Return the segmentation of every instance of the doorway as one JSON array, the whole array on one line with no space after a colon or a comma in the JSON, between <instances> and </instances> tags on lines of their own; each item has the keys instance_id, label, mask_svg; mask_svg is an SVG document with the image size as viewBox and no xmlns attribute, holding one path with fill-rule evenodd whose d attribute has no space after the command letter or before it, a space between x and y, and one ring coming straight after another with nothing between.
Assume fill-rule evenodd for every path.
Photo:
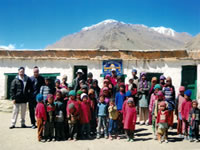
<instances>
[{"instance_id":1,"label":"doorway","mask_svg":"<svg viewBox=\"0 0 200 150\"><path fill-rule=\"evenodd\" d=\"M87 80L87 74L88 70L87 66L74 66L74 80L76 77L76 73L78 69L82 69L84 73L83 78L86 82Z\"/></svg>"},{"instance_id":2,"label":"doorway","mask_svg":"<svg viewBox=\"0 0 200 150\"><path fill-rule=\"evenodd\" d=\"M192 92L191 100L192 98L192 100L196 99L197 91L197 66L182 66L182 71L181 78L182 76L181 84L183 87L184 85L186 89L190 89Z\"/></svg>"}]
</instances>

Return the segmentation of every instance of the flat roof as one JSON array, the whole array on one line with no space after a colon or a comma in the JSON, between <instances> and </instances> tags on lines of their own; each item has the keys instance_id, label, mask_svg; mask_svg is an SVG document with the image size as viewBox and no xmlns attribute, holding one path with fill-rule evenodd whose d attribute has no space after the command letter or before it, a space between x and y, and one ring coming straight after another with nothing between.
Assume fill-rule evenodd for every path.
<instances>
[{"instance_id":1,"label":"flat roof","mask_svg":"<svg viewBox=\"0 0 200 150\"><path fill-rule=\"evenodd\" d=\"M91 60L89 59L98 60L115 59L132 60L147 59L145 60L164 59L191 59L200 60L200 51L174 50L62 50L57 49L55 50L0 50L0 58L9 59L77 59L84 60L82 59Z\"/></svg>"}]
</instances>

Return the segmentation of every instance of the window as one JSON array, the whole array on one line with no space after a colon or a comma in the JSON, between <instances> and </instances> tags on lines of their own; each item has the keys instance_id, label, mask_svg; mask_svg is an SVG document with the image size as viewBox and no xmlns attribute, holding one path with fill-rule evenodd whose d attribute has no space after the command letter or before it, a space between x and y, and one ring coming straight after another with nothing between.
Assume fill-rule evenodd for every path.
<instances>
[{"instance_id":1,"label":"window","mask_svg":"<svg viewBox=\"0 0 200 150\"><path fill-rule=\"evenodd\" d=\"M162 73L155 73L147 72L146 77L147 77L147 81L150 81L151 82L152 77L157 77L158 83L159 83L160 76L164 74Z\"/></svg>"}]
</instances>

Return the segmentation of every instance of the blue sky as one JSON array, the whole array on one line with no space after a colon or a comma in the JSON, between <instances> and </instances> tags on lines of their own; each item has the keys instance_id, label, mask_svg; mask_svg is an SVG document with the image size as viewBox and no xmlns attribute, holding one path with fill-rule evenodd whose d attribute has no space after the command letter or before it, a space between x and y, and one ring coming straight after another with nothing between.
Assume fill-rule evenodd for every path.
<instances>
[{"instance_id":1,"label":"blue sky","mask_svg":"<svg viewBox=\"0 0 200 150\"><path fill-rule=\"evenodd\" d=\"M138 24L143 24L149 26L162 26L171 28L178 32L187 32L194 36L200 33L200 0L0 0L0 45L9 46L10 44L10 48L23 49L42 49L60 39L64 36L72 33L80 31L83 27L92 25L107 19L113 19L127 23Z\"/></svg>"}]
</instances>

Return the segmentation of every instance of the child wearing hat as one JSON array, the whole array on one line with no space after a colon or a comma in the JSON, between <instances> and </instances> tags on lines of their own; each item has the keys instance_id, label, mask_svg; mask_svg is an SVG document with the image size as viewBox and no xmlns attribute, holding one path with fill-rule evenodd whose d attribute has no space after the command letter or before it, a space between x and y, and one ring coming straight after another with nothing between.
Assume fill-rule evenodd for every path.
<instances>
[{"instance_id":1,"label":"child wearing hat","mask_svg":"<svg viewBox=\"0 0 200 150\"><path fill-rule=\"evenodd\" d=\"M104 87L103 89L103 93L101 94L103 94L105 99L105 102L108 106L111 96L110 98L109 88L108 87Z\"/></svg>"},{"instance_id":2,"label":"child wearing hat","mask_svg":"<svg viewBox=\"0 0 200 150\"><path fill-rule=\"evenodd\" d=\"M54 136L54 131L55 115L55 108L54 99L52 94L48 94L47 97L47 101L45 106L46 108L47 120L45 124L45 128L44 132L45 140L48 140L48 142L52 141L52 140Z\"/></svg>"},{"instance_id":3,"label":"child wearing hat","mask_svg":"<svg viewBox=\"0 0 200 150\"><path fill-rule=\"evenodd\" d=\"M70 104L73 103L76 109L76 112L74 113L79 114L80 112L80 105L78 101L76 99L76 94L75 90L71 90L69 93L69 101L67 102L67 106ZM69 114L69 110L68 107L66 108L67 114L68 115Z\"/></svg>"},{"instance_id":4,"label":"child wearing hat","mask_svg":"<svg viewBox=\"0 0 200 150\"><path fill-rule=\"evenodd\" d=\"M115 100L115 101L118 111L121 111L122 110L123 102L124 102L126 97L125 92L125 86L126 85L122 84L120 86L120 91L116 93Z\"/></svg>"},{"instance_id":5,"label":"child wearing hat","mask_svg":"<svg viewBox=\"0 0 200 150\"><path fill-rule=\"evenodd\" d=\"M43 95L39 94L36 96L37 105L36 108L35 113L37 120L38 136L38 141L41 141L42 139L43 132L44 128L44 125L47 119L46 114L45 107L43 103Z\"/></svg>"},{"instance_id":6,"label":"child wearing hat","mask_svg":"<svg viewBox=\"0 0 200 150\"><path fill-rule=\"evenodd\" d=\"M160 89L161 91L161 87L160 84L156 84L154 87L154 92L151 94L149 108L149 125L153 124L152 123L152 110L155 102L157 98L157 94Z\"/></svg>"},{"instance_id":7,"label":"child wearing hat","mask_svg":"<svg viewBox=\"0 0 200 150\"><path fill-rule=\"evenodd\" d=\"M192 100L190 99L192 92L191 90L186 90L184 93L184 97L185 99L181 106L181 115L183 122L183 129L185 137L184 138L185 140L189 140L189 135L188 137L189 133L189 129L188 131L189 127L189 113L192 107Z\"/></svg>"},{"instance_id":8,"label":"child wearing hat","mask_svg":"<svg viewBox=\"0 0 200 150\"><path fill-rule=\"evenodd\" d=\"M61 89L60 82L59 78L58 80L57 78L55 81L55 87L56 91Z\"/></svg>"},{"instance_id":9,"label":"child wearing hat","mask_svg":"<svg viewBox=\"0 0 200 150\"><path fill-rule=\"evenodd\" d=\"M168 120L169 114L167 108L166 110L166 105L165 101L162 101L160 104L160 109L157 116L157 120L156 120L158 131L157 129L158 142L161 143L162 143L162 136L164 136L164 142L167 143L168 143L168 141L167 136L169 119Z\"/></svg>"},{"instance_id":10,"label":"child wearing hat","mask_svg":"<svg viewBox=\"0 0 200 150\"><path fill-rule=\"evenodd\" d=\"M133 99L134 98L128 98L127 105L128 103L128 105L125 110L124 115L123 121L124 125L124 129L127 136L128 142L131 141L129 142L133 142L134 140L134 134L137 117L137 114Z\"/></svg>"},{"instance_id":11,"label":"child wearing hat","mask_svg":"<svg viewBox=\"0 0 200 150\"><path fill-rule=\"evenodd\" d=\"M127 91L125 95L126 96L126 100L123 102L122 111L123 115L124 115L125 110L126 112L126 107L128 107L128 103L126 102L128 102L128 98L131 98L132 96L131 91ZM123 117L124 117L125 116L123 116Z\"/></svg>"},{"instance_id":12,"label":"child wearing hat","mask_svg":"<svg viewBox=\"0 0 200 150\"><path fill-rule=\"evenodd\" d=\"M78 90L76 93L76 100L79 104L80 105L82 101L81 98L81 94L84 92L82 90Z\"/></svg>"},{"instance_id":13,"label":"child wearing hat","mask_svg":"<svg viewBox=\"0 0 200 150\"><path fill-rule=\"evenodd\" d=\"M108 127L109 138L110 140L114 139L112 137L112 133L116 134L115 135L115 138L120 139L120 137L118 137L118 119L117 121L118 117L119 113L118 114L117 105L116 107L114 99L111 99L109 103L108 111L109 113L109 129Z\"/></svg>"},{"instance_id":14,"label":"child wearing hat","mask_svg":"<svg viewBox=\"0 0 200 150\"><path fill-rule=\"evenodd\" d=\"M152 127L154 135L154 138L156 141L157 137L157 126L156 122L158 114L158 113L160 110L160 105L162 101L163 103L164 99L164 95L162 91L158 91L156 95L156 98L151 111L152 115Z\"/></svg>"},{"instance_id":15,"label":"child wearing hat","mask_svg":"<svg viewBox=\"0 0 200 150\"><path fill-rule=\"evenodd\" d=\"M176 111L175 111L176 113L178 122L177 123L177 133L181 139L182 138L184 137L183 134L184 134L183 131L182 125L183 127L181 112L181 108L182 104L185 100L184 96L185 88L186 87L182 86L179 88L179 93L176 100Z\"/></svg>"},{"instance_id":16,"label":"child wearing hat","mask_svg":"<svg viewBox=\"0 0 200 150\"><path fill-rule=\"evenodd\" d=\"M57 91L56 93L55 108L56 106L55 111L55 137L56 141L61 141L65 139L65 109L63 101L62 94L60 91Z\"/></svg>"},{"instance_id":17,"label":"child wearing hat","mask_svg":"<svg viewBox=\"0 0 200 150\"><path fill-rule=\"evenodd\" d=\"M195 137L196 142L199 142L199 133L200 117L200 109L198 107L198 102L196 101L192 101L192 110L191 108L189 116L190 130L190 142L193 142L194 140Z\"/></svg>"},{"instance_id":18,"label":"child wearing hat","mask_svg":"<svg viewBox=\"0 0 200 150\"><path fill-rule=\"evenodd\" d=\"M164 75L161 75L160 78L160 86L163 88L165 86L165 82L166 78Z\"/></svg>"},{"instance_id":19,"label":"child wearing hat","mask_svg":"<svg viewBox=\"0 0 200 150\"><path fill-rule=\"evenodd\" d=\"M68 119L69 129L69 139L67 140L72 140L76 141L78 137L78 133L77 135L78 129L78 121L80 116L74 112L76 112L76 110L75 105L72 103L71 102L68 106L69 112L68 117L69 115Z\"/></svg>"},{"instance_id":20,"label":"child wearing hat","mask_svg":"<svg viewBox=\"0 0 200 150\"><path fill-rule=\"evenodd\" d=\"M81 102L80 113L80 122L82 127L81 128L81 133L82 139L88 139L92 138L90 136L90 128L91 114L90 107L90 103L88 99L88 95L84 93L82 95L81 93L82 104Z\"/></svg>"},{"instance_id":21,"label":"child wearing hat","mask_svg":"<svg viewBox=\"0 0 200 150\"><path fill-rule=\"evenodd\" d=\"M99 103L97 105L97 115L98 119L97 123L98 121L97 125L98 123L97 128L97 139L100 139L101 132L101 128L103 128L104 132L104 136L107 140L108 137L107 132L107 122L108 108L107 103L106 105L104 95L100 94L99 101Z\"/></svg>"}]
</instances>

